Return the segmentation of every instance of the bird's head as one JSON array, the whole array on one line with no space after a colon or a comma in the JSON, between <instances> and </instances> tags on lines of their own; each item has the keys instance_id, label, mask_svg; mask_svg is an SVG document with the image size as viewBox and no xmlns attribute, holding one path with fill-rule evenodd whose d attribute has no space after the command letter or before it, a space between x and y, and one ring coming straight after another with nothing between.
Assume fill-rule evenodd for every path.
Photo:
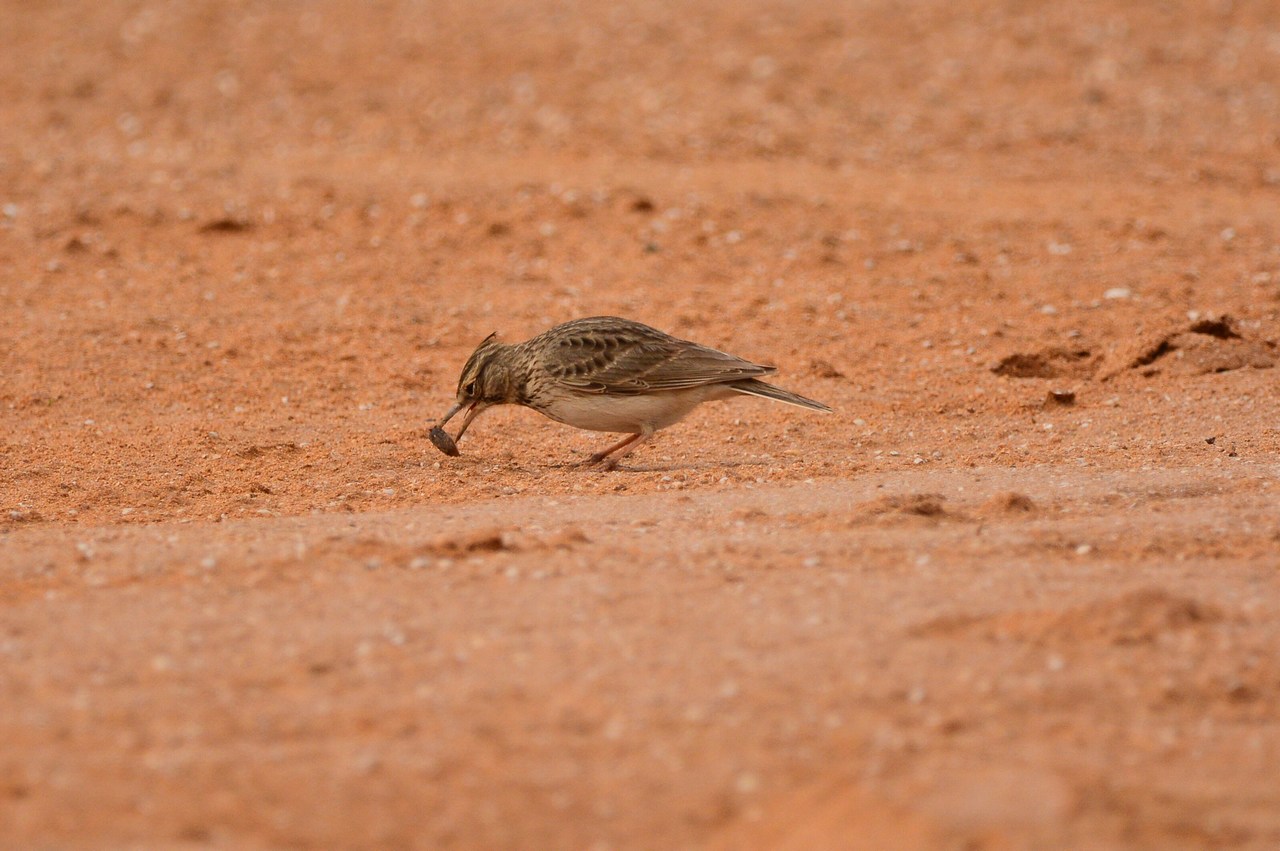
<instances>
[{"instance_id":1,"label":"bird's head","mask_svg":"<svg viewBox=\"0 0 1280 851\"><path fill-rule=\"evenodd\" d=\"M511 364L511 347L500 342L494 333L485 338L469 357L461 372L456 389L456 403L442 418L439 425L443 425L459 412L466 409L464 420L455 440L461 437L478 414L492 405L514 403L518 396Z\"/></svg>"}]
</instances>

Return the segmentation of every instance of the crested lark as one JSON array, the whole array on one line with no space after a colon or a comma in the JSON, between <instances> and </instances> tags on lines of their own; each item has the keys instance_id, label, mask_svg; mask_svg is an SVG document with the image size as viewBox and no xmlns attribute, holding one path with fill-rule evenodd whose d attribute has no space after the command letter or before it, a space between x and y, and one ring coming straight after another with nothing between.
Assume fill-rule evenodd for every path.
<instances>
[{"instance_id":1,"label":"crested lark","mask_svg":"<svg viewBox=\"0 0 1280 851\"><path fill-rule=\"evenodd\" d=\"M777 370L723 352L677 338L637 322L615 317L591 317L563 323L521 344L505 345L490 334L465 363L457 386L456 403L431 431L432 442L446 454L458 455L455 440L442 427L463 408L467 412L457 435L458 440L481 412L497 404L521 404L557 421L582 429L628 434L627 438L591 456L588 462L608 469L661 429L676 423L702 402L747 394L829 413L831 408L757 379Z\"/></svg>"}]
</instances>

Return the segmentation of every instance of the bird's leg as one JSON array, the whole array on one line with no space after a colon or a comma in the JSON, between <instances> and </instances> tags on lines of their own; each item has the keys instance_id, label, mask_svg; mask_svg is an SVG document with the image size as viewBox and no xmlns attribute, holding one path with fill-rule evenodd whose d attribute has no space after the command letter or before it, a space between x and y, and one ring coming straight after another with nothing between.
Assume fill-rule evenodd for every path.
<instances>
[{"instance_id":1,"label":"bird's leg","mask_svg":"<svg viewBox=\"0 0 1280 851\"><path fill-rule=\"evenodd\" d=\"M627 436L619 442L599 452L595 453L588 458L586 462L587 465L602 465L611 454L624 448L637 441L643 436L641 432Z\"/></svg>"},{"instance_id":2,"label":"bird's leg","mask_svg":"<svg viewBox=\"0 0 1280 851\"><path fill-rule=\"evenodd\" d=\"M643 432L629 435L621 441L600 452L593 454L586 463L591 466L598 466L602 469L607 470L615 469L619 459L627 455L643 442L652 436L652 432Z\"/></svg>"}]
</instances>

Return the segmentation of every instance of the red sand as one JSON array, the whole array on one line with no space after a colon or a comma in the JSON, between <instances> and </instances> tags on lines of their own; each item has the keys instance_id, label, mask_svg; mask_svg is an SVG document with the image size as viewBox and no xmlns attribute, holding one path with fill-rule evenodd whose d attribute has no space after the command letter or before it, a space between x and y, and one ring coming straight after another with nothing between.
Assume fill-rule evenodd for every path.
<instances>
[{"instance_id":1,"label":"red sand","mask_svg":"<svg viewBox=\"0 0 1280 851\"><path fill-rule=\"evenodd\" d=\"M1280 846L1279 406L1280 310L1280 13L1272 3L1124 4L741 4L331 3L9 4L0 10L0 760L0 845L4 847L1019 848L1275 848ZM451 459L433 449L426 428L448 407L463 359L490 330L519 340L566 318L615 312L779 368L778 384L833 405L833 417L753 400L706 405L606 475L574 466L611 438L564 428L523 409L486 413Z\"/></svg>"}]
</instances>

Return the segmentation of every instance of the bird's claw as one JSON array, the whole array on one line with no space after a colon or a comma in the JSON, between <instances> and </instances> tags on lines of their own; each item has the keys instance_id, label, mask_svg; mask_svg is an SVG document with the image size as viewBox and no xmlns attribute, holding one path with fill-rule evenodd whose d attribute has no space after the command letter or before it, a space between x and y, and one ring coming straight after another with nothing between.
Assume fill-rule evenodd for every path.
<instances>
[{"instance_id":1,"label":"bird's claw","mask_svg":"<svg viewBox=\"0 0 1280 851\"><path fill-rule=\"evenodd\" d=\"M592 455L581 463L584 468L603 472L612 471L617 468L617 460L605 455L597 453Z\"/></svg>"}]
</instances>

